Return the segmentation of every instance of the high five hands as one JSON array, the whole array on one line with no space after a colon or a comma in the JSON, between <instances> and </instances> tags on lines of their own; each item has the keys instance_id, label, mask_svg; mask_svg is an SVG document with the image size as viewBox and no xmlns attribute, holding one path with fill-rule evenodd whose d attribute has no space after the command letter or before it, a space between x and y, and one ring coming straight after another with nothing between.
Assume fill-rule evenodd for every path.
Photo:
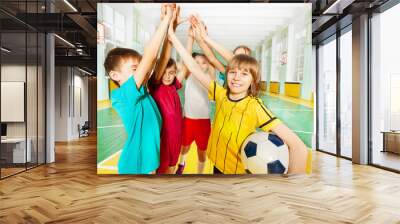
<instances>
[{"instance_id":1,"label":"high five hands","mask_svg":"<svg viewBox=\"0 0 400 224\"><path fill-rule=\"evenodd\" d=\"M165 19L163 18L168 18L169 22L172 19L175 8L176 8L176 4L171 3L167 4L165 3L161 5L161 20Z\"/></svg>"},{"instance_id":2,"label":"high five hands","mask_svg":"<svg viewBox=\"0 0 400 224\"><path fill-rule=\"evenodd\" d=\"M177 26L183 23L188 21L190 24L190 26L188 30L188 36L199 41L204 39L207 38L208 34L207 32L207 28L204 23L197 14L191 15L187 18L184 18L186 19L180 17L180 6L176 6L175 4L163 4L162 9L162 14L167 14L163 11L166 11L168 9L173 9L172 17L170 21L170 24L168 32L168 38L170 39L169 35L176 31Z\"/></svg>"},{"instance_id":3,"label":"high five hands","mask_svg":"<svg viewBox=\"0 0 400 224\"><path fill-rule=\"evenodd\" d=\"M174 31L176 30L177 26L187 21L189 19L184 19L180 17L180 6L176 6L176 4L164 4L168 6L164 6L167 7L170 5L173 10L172 15L172 17L170 21L169 29L172 29ZM163 8L163 6L161 7ZM163 11L163 9L161 10Z\"/></svg>"},{"instance_id":4,"label":"high five hands","mask_svg":"<svg viewBox=\"0 0 400 224\"><path fill-rule=\"evenodd\" d=\"M195 15L191 15L190 20L191 26L194 31L195 37L197 41L205 39L207 36L207 29L203 21L202 22L198 14L193 14Z\"/></svg>"}]
</instances>

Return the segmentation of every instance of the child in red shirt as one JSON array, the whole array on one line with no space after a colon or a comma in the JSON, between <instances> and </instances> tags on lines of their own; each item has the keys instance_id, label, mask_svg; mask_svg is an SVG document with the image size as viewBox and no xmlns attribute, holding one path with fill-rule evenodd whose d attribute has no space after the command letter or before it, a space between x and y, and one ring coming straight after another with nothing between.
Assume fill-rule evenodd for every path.
<instances>
[{"instance_id":1,"label":"child in red shirt","mask_svg":"<svg viewBox=\"0 0 400 224\"><path fill-rule=\"evenodd\" d=\"M175 61L170 58L172 48L172 44L165 38L160 59L157 63L154 74L150 81L150 87L151 93L160 111L163 121L161 130L160 153L160 165L156 172L159 174L173 174L180 154L180 150L182 142L182 130L183 124L182 111L180 99L177 91L182 87L181 81L187 74L187 69L184 69L177 74L177 67ZM174 12L171 25L175 31L178 24L183 21L179 21L179 7Z\"/></svg>"}]
</instances>

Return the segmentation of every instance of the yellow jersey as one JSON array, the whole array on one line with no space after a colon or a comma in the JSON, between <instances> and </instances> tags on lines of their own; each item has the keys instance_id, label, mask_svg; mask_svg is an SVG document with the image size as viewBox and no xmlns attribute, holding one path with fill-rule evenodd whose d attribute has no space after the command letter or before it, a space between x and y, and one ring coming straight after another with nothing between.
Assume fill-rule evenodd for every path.
<instances>
[{"instance_id":1,"label":"yellow jersey","mask_svg":"<svg viewBox=\"0 0 400 224\"><path fill-rule=\"evenodd\" d=\"M227 90L214 81L210 85L208 93L208 99L216 101L216 107L215 116L208 144L207 151L208 158L210 159L219 170L225 174L242 174L246 173L241 158L241 154L240 150L243 143L249 135L255 132L257 128L259 128L266 132L277 126L280 122L264 105L262 101L257 97L247 96L239 100L234 100L230 99L227 93Z\"/></svg>"}]
</instances>

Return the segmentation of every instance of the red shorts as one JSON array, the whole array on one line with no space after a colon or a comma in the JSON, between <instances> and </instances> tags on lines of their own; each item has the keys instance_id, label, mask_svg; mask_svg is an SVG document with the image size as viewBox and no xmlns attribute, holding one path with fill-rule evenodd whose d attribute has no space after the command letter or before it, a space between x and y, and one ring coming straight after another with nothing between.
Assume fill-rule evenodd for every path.
<instances>
[{"instance_id":1,"label":"red shorts","mask_svg":"<svg viewBox=\"0 0 400 224\"><path fill-rule=\"evenodd\" d=\"M192 119L184 117L183 124L183 140L182 142L183 146L190 146L194 140L196 144L198 149L204 151L207 149L208 141L210 135L211 129L211 124L210 119Z\"/></svg>"}]
</instances>

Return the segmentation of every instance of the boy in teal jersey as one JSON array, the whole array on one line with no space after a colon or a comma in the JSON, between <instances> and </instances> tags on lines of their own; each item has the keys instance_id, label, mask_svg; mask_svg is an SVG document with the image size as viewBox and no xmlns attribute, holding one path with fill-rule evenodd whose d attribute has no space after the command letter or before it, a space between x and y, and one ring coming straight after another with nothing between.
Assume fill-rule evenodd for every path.
<instances>
[{"instance_id":1,"label":"boy in teal jersey","mask_svg":"<svg viewBox=\"0 0 400 224\"><path fill-rule=\"evenodd\" d=\"M159 167L160 147L160 130L162 120L156 104L152 97L148 93L146 88L142 85L139 90L136 87L136 82L133 75L117 89L113 90L111 94L112 107L116 110L122 120L127 134L127 138L118 163L118 174L148 174L155 170Z\"/></svg>"},{"instance_id":2,"label":"boy in teal jersey","mask_svg":"<svg viewBox=\"0 0 400 224\"><path fill-rule=\"evenodd\" d=\"M111 92L111 98L112 106L117 112L122 120L127 134L127 138L118 163L118 174L147 174L152 173L158 168L160 160L160 139L161 117L157 107L153 99L148 92L145 85L154 66L159 49L164 39L175 9L175 4L163 4L161 8L161 21L151 39L145 47L143 57L137 52L131 49L123 48L117 48L113 49L108 53L104 63L104 67L110 78L119 87Z\"/></svg>"}]
</instances>

